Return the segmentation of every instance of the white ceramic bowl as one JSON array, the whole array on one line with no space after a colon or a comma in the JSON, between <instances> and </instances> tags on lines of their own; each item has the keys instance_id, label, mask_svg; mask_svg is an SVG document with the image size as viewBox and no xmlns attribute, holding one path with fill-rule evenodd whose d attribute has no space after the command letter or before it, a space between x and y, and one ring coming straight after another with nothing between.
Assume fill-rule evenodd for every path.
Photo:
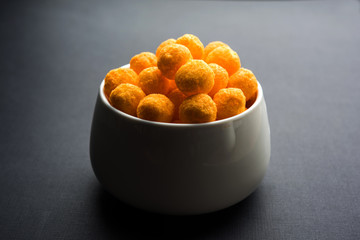
<instances>
[{"instance_id":1,"label":"white ceramic bowl","mask_svg":"<svg viewBox=\"0 0 360 240\"><path fill-rule=\"evenodd\" d=\"M214 122L199 124L183 124L154 122L140 119L121 112L111 106L108 102L103 92L104 80L100 86L92 123L90 146L90 156L93 169L100 183L111 193L122 201L135 207L154 212L167 214L186 215L206 213L215 211L228 207L241 201L254 191L264 177L270 158L270 132L266 107L262 89L260 83L256 101L248 110L236 116Z\"/></svg>"}]
</instances>

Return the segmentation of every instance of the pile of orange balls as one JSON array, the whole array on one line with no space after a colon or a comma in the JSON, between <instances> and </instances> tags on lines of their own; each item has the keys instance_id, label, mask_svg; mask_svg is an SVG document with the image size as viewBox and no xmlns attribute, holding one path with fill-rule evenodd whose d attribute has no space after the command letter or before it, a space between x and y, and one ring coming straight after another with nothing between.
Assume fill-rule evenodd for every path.
<instances>
[{"instance_id":1,"label":"pile of orange balls","mask_svg":"<svg viewBox=\"0 0 360 240\"><path fill-rule=\"evenodd\" d=\"M203 123L223 119L234 116L243 112L253 104L256 99L258 86L256 78L250 70L241 67L240 59L237 53L226 44L220 41L211 42L205 47L197 36L186 34L176 39L169 39L161 43L154 54L150 52L143 52L133 57L130 61L130 68L117 68L108 72L104 81L104 93L111 105L118 110L145 120L173 123Z\"/></svg>"}]
</instances>

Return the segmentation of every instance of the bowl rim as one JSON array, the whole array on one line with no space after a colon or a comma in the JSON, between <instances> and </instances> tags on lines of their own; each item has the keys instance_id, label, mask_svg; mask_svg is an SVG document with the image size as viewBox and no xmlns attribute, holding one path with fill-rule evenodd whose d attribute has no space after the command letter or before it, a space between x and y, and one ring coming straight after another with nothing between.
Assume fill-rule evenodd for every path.
<instances>
[{"instance_id":1,"label":"bowl rim","mask_svg":"<svg viewBox=\"0 0 360 240\"><path fill-rule=\"evenodd\" d=\"M259 106L261 101L263 101L263 92L261 84L257 80L258 86L258 91L256 99L254 103L248 109L241 113L231 117L223 119L210 122L202 123L174 123L158 122L154 121L146 120L130 115L119 110L113 107L109 102L103 90L104 86L105 79L103 79L100 85L99 90L99 95L101 100L109 110L118 115L130 121L134 121L134 123L150 125L162 127L179 128L207 127L219 125L229 123L239 119L243 118L255 110ZM121 68L129 68L130 64L122 65Z\"/></svg>"}]
</instances>

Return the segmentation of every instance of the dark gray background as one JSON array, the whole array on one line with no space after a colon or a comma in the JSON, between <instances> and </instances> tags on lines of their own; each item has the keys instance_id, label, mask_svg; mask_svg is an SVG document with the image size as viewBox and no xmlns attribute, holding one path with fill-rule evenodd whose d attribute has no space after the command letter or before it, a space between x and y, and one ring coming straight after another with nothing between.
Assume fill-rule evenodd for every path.
<instances>
[{"instance_id":1,"label":"dark gray background","mask_svg":"<svg viewBox=\"0 0 360 240\"><path fill-rule=\"evenodd\" d=\"M104 2L100 1L38 1L28 2L2 1L0 7L0 181L0 239L133 239L154 237L170 239L360 239L360 93L360 1L257 1L253 2L219 1ZM132 56L143 51L155 51L158 44L169 38L176 38L186 33L192 33L198 36L205 45L211 41L220 40L227 43L239 54L243 66L252 70L262 84L267 102L272 138L272 156L267 174L257 191L241 203L222 211L201 216L179 217L150 214L124 205L103 190L92 172L89 156L89 137L93 110L99 85L108 70L127 63Z\"/></svg>"}]
</instances>

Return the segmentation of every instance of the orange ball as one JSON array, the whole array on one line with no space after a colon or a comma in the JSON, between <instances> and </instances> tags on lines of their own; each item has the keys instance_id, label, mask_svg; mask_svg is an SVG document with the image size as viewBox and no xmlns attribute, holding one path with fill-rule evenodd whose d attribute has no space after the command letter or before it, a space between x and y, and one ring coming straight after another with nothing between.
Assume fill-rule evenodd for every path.
<instances>
[{"instance_id":1,"label":"orange ball","mask_svg":"<svg viewBox=\"0 0 360 240\"><path fill-rule=\"evenodd\" d=\"M157 66L157 59L155 55L153 53L149 52L142 52L142 53L135 55L130 61L130 68L134 70L137 74L140 74L141 71L149 67Z\"/></svg>"},{"instance_id":2,"label":"orange ball","mask_svg":"<svg viewBox=\"0 0 360 240\"><path fill-rule=\"evenodd\" d=\"M176 84L180 91L181 91L187 96L188 96L200 93L207 93L213 88L215 75L213 71L209 65L202 60L192 60L180 67L176 74L175 79Z\"/></svg>"},{"instance_id":3,"label":"orange ball","mask_svg":"<svg viewBox=\"0 0 360 240\"><path fill-rule=\"evenodd\" d=\"M173 118L174 112L174 105L165 95L159 94L150 94L143 98L140 102L137 108L137 116L142 119L153 121L164 122L171 122Z\"/></svg>"},{"instance_id":4,"label":"orange ball","mask_svg":"<svg viewBox=\"0 0 360 240\"><path fill-rule=\"evenodd\" d=\"M175 108L174 109L174 120L178 120L179 118L179 107L184 100L185 100L186 96L177 88L173 90L168 94L168 98L173 102Z\"/></svg>"},{"instance_id":5,"label":"orange ball","mask_svg":"<svg viewBox=\"0 0 360 240\"><path fill-rule=\"evenodd\" d=\"M258 93L258 89L253 96L249 99L247 99L246 106L246 108L250 108L255 102L257 98Z\"/></svg>"},{"instance_id":6,"label":"orange ball","mask_svg":"<svg viewBox=\"0 0 360 240\"><path fill-rule=\"evenodd\" d=\"M162 75L160 70L156 67L151 67L144 69L139 75L139 85L144 92L148 95L154 93L167 94L169 89L169 80L167 79Z\"/></svg>"},{"instance_id":7,"label":"orange ball","mask_svg":"<svg viewBox=\"0 0 360 240\"><path fill-rule=\"evenodd\" d=\"M204 47L202 43L198 37L194 35L190 34L184 34L183 36L179 37L176 41L177 44L180 44L186 46L190 51L194 59L202 59L203 54L204 50Z\"/></svg>"},{"instance_id":8,"label":"orange ball","mask_svg":"<svg viewBox=\"0 0 360 240\"><path fill-rule=\"evenodd\" d=\"M204 49L203 60L205 60L209 53L215 49L216 48L222 46L229 47L228 45L220 41L212 41L214 42L210 42Z\"/></svg>"},{"instance_id":9,"label":"orange ball","mask_svg":"<svg viewBox=\"0 0 360 240\"><path fill-rule=\"evenodd\" d=\"M232 75L229 79L228 87L235 88L240 88L243 92L245 96L247 101L251 99L252 97L256 95L257 90L258 86L257 84L257 80L255 76L252 72L253 71L244 68L240 68L237 72Z\"/></svg>"},{"instance_id":10,"label":"orange ball","mask_svg":"<svg viewBox=\"0 0 360 240\"><path fill-rule=\"evenodd\" d=\"M169 93L175 89L177 89L176 83L175 80L172 80L168 79L169 83L169 89L168 93Z\"/></svg>"},{"instance_id":11,"label":"orange ball","mask_svg":"<svg viewBox=\"0 0 360 240\"><path fill-rule=\"evenodd\" d=\"M215 63L221 66L226 69L229 75L230 76L236 72L241 66L240 58L239 57L237 53L230 48L225 46L221 46L214 49L214 50L209 53L205 60L208 63Z\"/></svg>"},{"instance_id":12,"label":"orange ball","mask_svg":"<svg viewBox=\"0 0 360 240\"><path fill-rule=\"evenodd\" d=\"M219 91L219 90L227 87L229 78L227 71L222 67L217 64L213 63L210 63L209 65L213 71L215 75L214 81L214 85L210 92L207 94L212 97Z\"/></svg>"},{"instance_id":13,"label":"orange ball","mask_svg":"<svg viewBox=\"0 0 360 240\"><path fill-rule=\"evenodd\" d=\"M175 119L175 121L174 119L172 123L178 123L176 124L184 123L182 122L178 119Z\"/></svg>"},{"instance_id":14,"label":"orange ball","mask_svg":"<svg viewBox=\"0 0 360 240\"><path fill-rule=\"evenodd\" d=\"M138 76L135 71L129 68L118 68L112 70L108 72L105 78L104 88L104 92L107 98L108 97L109 97L112 90L122 83L130 83L134 85L138 85Z\"/></svg>"},{"instance_id":15,"label":"orange ball","mask_svg":"<svg viewBox=\"0 0 360 240\"><path fill-rule=\"evenodd\" d=\"M186 123L202 123L214 121L216 120L217 109L215 103L209 95L205 94L197 94L186 98L182 103L179 108L179 117L181 122Z\"/></svg>"},{"instance_id":16,"label":"orange ball","mask_svg":"<svg viewBox=\"0 0 360 240\"><path fill-rule=\"evenodd\" d=\"M235 88L225 88L218 91L215 95L213 99L216 104L217 108L217 118L218 120L223 119L234 116L244 111L245 111L246 103L246 99L241 89Z\"/></svg>"},{"instance_id":17,"label":"orange ball","mask_svg":"<svg viewBox=\"0 0 360 240\"><path fill-rule=\"evenodd\" d=\"M182 45L178 44L171 44L167 45L161 49L157 60L157 65L160 70L164 76L170 79L175 79L175 75L179 68L191 59L192 59L192 56L189 49L186 47Z\"/></svg>"},{"instance_id":18,"label":"orange ball","mask_svg":"<svg viewBox=\"0 0 360 240\"><path fill-rule=\"evenodd\" d=\"M144 92L142 91L140 87L127 83L123 83L116 87L111 93L109 99L109 101L111 105L119 110L131 115L136 116L136 113L137 107L140 101L141 100L146 96Z\"/></svg>"},{"instance_id":19,"label":"orange ball","mask_svg":"<svg viewBox=\"0 0 360 240\"><path fill-rule=\"evenodd\" d=\"M167 45L176 43L176 40L171 38L169 39L168 39L160 44L157 49L156 52L156 57L158 57L162 48Z\"/></svg>"}]
</instances>

